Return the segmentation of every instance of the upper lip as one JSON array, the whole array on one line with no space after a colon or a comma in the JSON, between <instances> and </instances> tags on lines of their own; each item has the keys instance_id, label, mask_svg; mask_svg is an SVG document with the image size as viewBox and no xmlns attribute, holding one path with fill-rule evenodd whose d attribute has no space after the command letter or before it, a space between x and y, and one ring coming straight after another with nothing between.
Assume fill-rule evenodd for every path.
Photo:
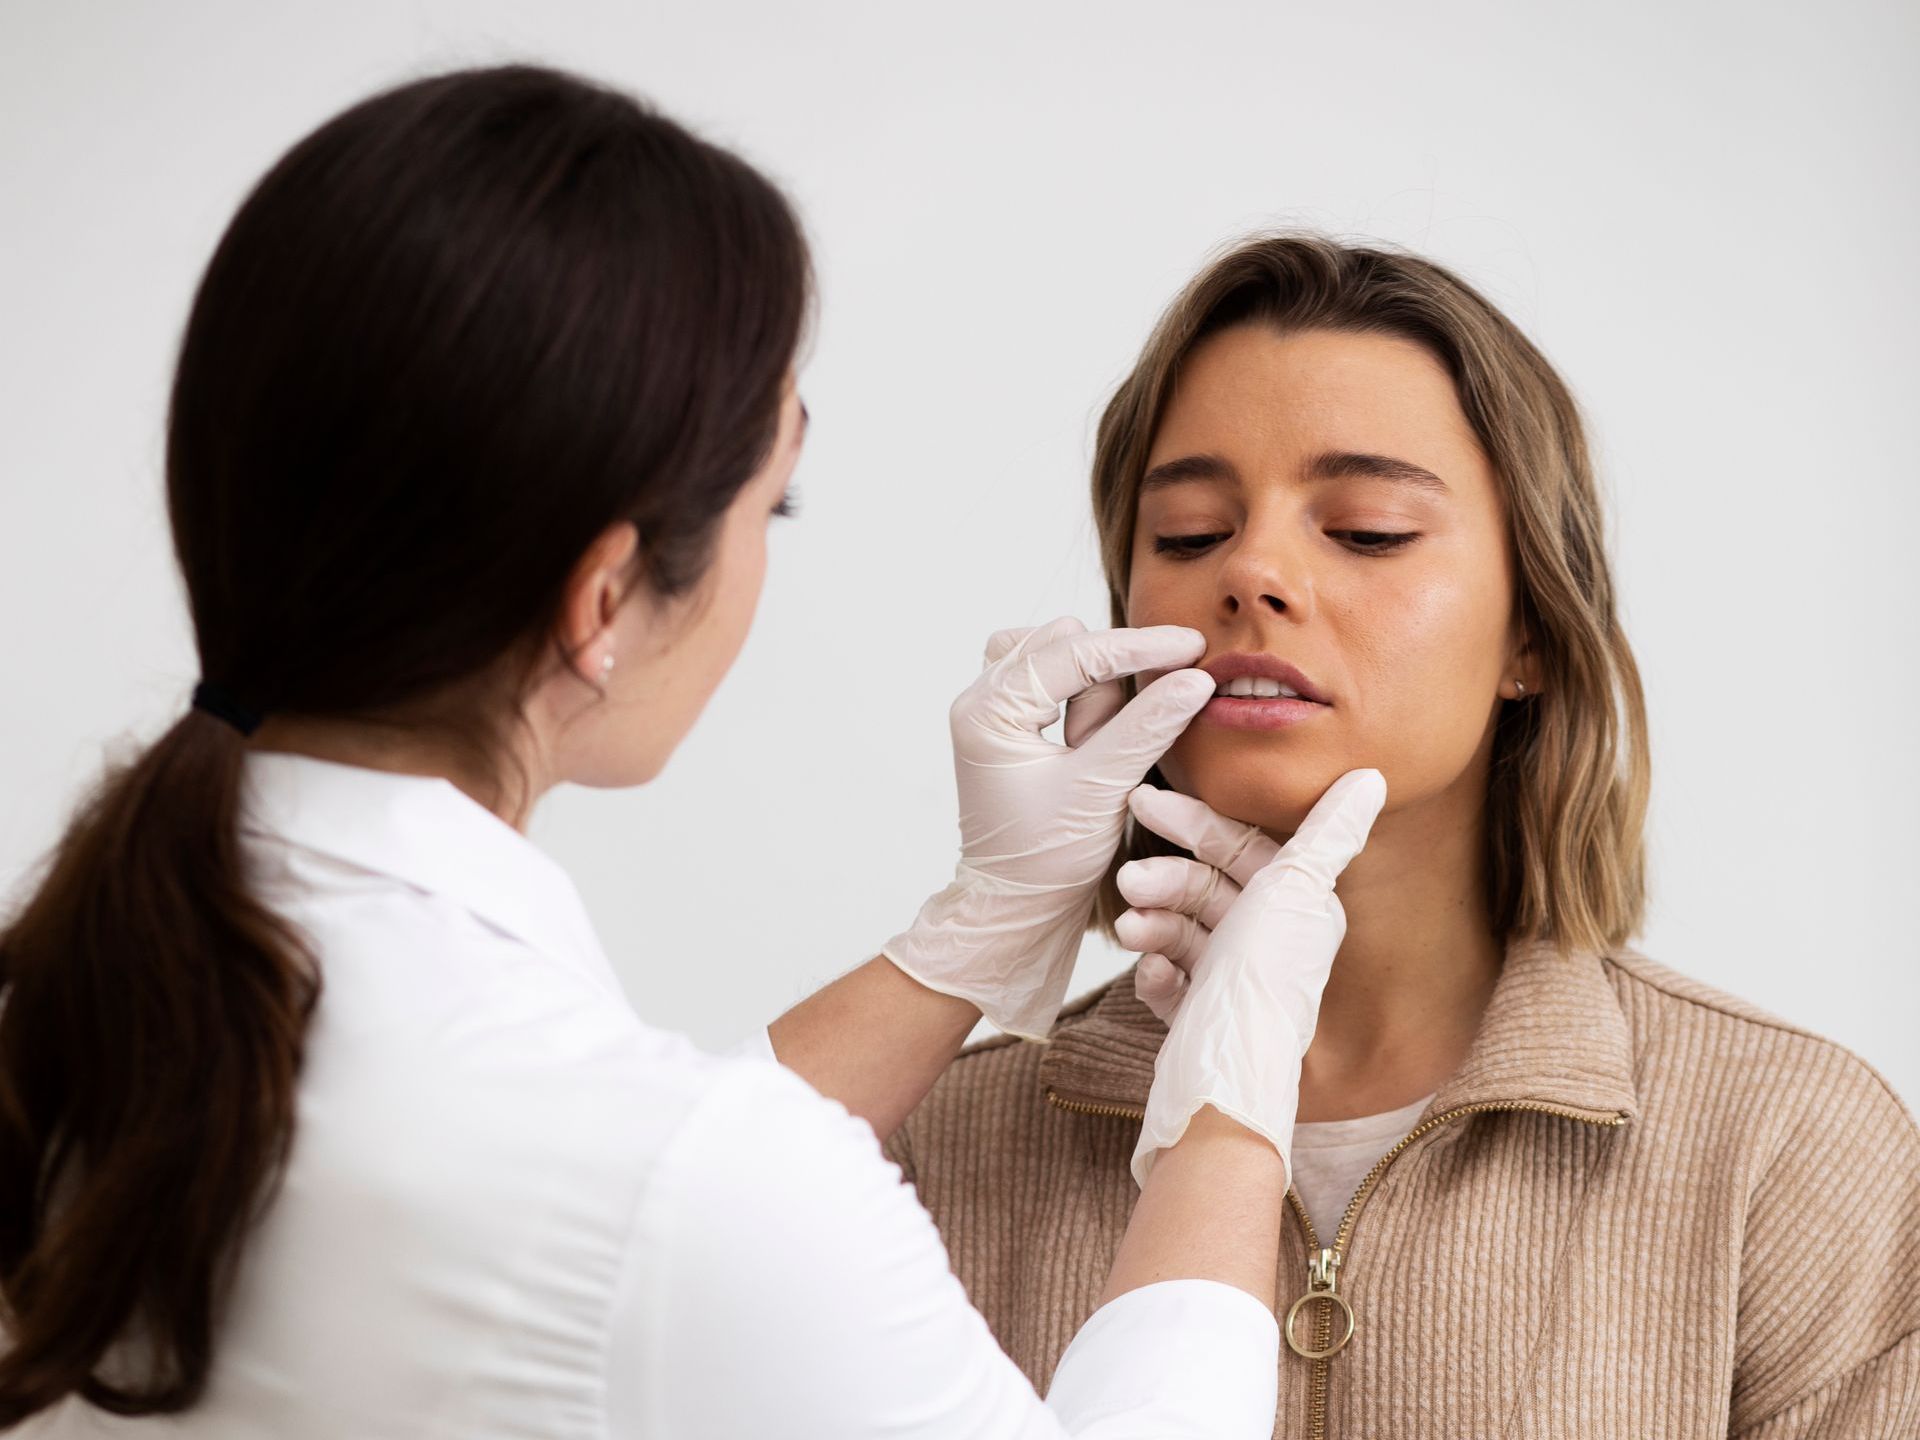
<instances>
[{"instance_id":1,"label":"upper lip","mask_svg":"<svg viewBox=\"0 0 1920 1440\"><path fill-rule=\"evenodd\" d=\"M1329 698L1296 667L1272 655L1260 652L1232 652L1207 659L1201 666L1216 680L1216 686L1240 677L1263 677L1276 680L1297 691L1302 698L1321 704L1331 704Z\"/></svg>"}]
</instances>

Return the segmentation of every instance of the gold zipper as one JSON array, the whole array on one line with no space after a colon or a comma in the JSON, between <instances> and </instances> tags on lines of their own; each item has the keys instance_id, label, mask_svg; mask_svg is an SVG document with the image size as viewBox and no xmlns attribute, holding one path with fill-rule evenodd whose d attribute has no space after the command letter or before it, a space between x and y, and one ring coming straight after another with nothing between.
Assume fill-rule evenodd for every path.
<instances>
[{"instance_id":1,"label":"gold zipper","mask_svg":"<svg viewBox=\"0 0 1920 1440\"><path fill-rule=\"evenodd\" d=\"M1097 1105L1062 1097L1050 1088L1046 1092L1047 1100L1058 1108L1074 1113L1111 1118L1128 1118L1138 1121L1144 1121L1144 1110L1134 1107Z\"/></svg>"},{"instance_id":2,"label":"gold zipper","mask_svg":"<svg viewBox=\"0 0 1920 1440\"><path fill-rule=\"evenodd\" d=\"M1289 1192L1306 1232L1309 1256L1309 1289L1295 1304L1296 1309L1316 1299L1335 1301L1344 1313L1346 1323L1342 1338L1335 1343L1332 1336L1334 1315L1332 1305L1317 1305L1312 1348L1304 1351L1293 1339L1291 1322L1286 1329L1288 1345L1310 1360L1314 1368L1309 1387L1309 1440L1324 1440L1331 1357L1345 1347L1357 1328L1351 1304L1337 1292L1338 1275L1359 1213L1381 1175L1410 1144L1440 1126L1467 1114L1509 1111L1540 1112L1608 1128L1625 1124L1625 1114L1588 1112L1531 1101L1506 1102L1479 1102L1450 1109L1421 1122L1381 1157L1361 1181L1344 1212L1331 1249L1316 1252L1317 1238L1296 1194Z\"/></svg>"},{"instance_id":3,"label":"gold zipper","mask_svg":"<svg viewBox=\"0 0 1920 1440\"><path fill-rule=\"evenodd\" d=\"M1296 1190L1290 1186L1286 1197L1301 1227L1308 1255L1308 1290L1288 1309L1282 1329L1286 1344L1313 1365L1309 1380L1309 1440L1325 1440L1327 1403L1332 1357L1347 1346L1358 1328L1352 1305L1339 1292L1339 1273L1359 1213L1380 1176L1411 1143L1444 1124L1468 1114L1511 1111L1544 1113L1612 1129L1627 1122L1622 1112L1592 1112L1531 1101L1489 1101L1455 1107L1421 1122L1382 1156L1362 1180L1344 1212L1331 1249L1321 1249L1315 1227ZM1100 1106L1061 1097L1050 1088L1045 1092L1050 1103L1072 1113L1144 1120L1144 1111L1136 1107ZM1300 1310L1316 1301L1331 1302L1313 1306L1311 1345L1303 1346L1295 1340L1294 1323ZM1337 1343L1332 1333L1336 1312L1345 1320Z\"/></svg>"},{"instance_id":4,"label":"gold zipper","mask_svg":"<svg viewBox=\"0 0 1920 1440\"><path fill-rule=\"evenodd\" d=\"M1310 1299L1321 1293L1331 1298L1337 1293L1337 1270L1341 1259L1332 1251L1321 1249L1313 1222L1297 1191L1290 1186L1286 1197L1301 1227L1308 1257L1309 1294L1294 1302L1286 1316L1285 1335L1290 1348L1294 1348L1291 1333L1295 1313ZM1330 1360L1325 1353L1311 1360L1308 1387L1308 1399L1310 1430L1316 1437L1324 1435L1327 1391L1330 1380ZM1312 1350L1327 1353L1331 1340L1332 1313L1324 1307L1317 1307L1313 1320ZM1346 1310L1346 1317L1352 1321L1352 1311L1343 1298L1339 1302Z\"/></svg>"}]
</instances>

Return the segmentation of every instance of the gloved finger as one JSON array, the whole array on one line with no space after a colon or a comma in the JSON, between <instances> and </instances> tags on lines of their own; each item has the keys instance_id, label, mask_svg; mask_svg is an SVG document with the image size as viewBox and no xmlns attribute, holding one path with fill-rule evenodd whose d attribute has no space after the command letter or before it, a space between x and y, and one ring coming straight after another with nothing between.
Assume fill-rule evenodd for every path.
<instances>
[{"instance_id":1,"label":"gloved finger","mask_svg":"<svg viewBox=\"0 0 1920 1440\"><path fill-rule=\"evenodd\" d=\"M1225 872L1242 886L1279 854L1280 847L1256 827L1220 815L1197 798L1143 784L1129 794L1129 805L1134 818L1150 830L1192 852L1199 859Z\"/></svg>"},{"instance_id":2,"label":"gloved finger","mask_svg":"<svg viewBox=\"0 0 1920 1440\"><path fill-rule=\"evenodd\" d=\"M1063 739L1068 748L1078 748L1126 705L1127 699L1120 680L1102 682L1067 702Z\"/></svg>"},{"instance_id":3,"label":"gloved finger","mask_svg":"<svg viewBox=\"0 0 1920 1440\"><path fill-rule=\"evenodd\" d=\"M1032 706L1015 702L1010 706L1008 697L1034 688L1030 668L1022 663L1029 652L1071 635L1085 634L1085 625L1074 616L1062 616L1041 626L1000 630L989 636L983 651L984 664L981 673L968 688L957 697L949 714L953 722L1005 731L1038 732L1058 718L1058 706L1048 706L1044 715L1034 715Z\"/></svg>"},{"instance_id":4,"label":"gloved finger","mask_svg":"<svg viewBox=\"0 0 1920 1440\"><path fill-rule=\"evenodd\" d=\"M1343 869L1362 848L1387 796L1385 779L1376 769L1357 769L1344 773L1325 791L1276 858L1274 869L1284 868L1309 877L1330 892Z\"/></svg>"},{"instance_id":5,"label":"gloved finger","mask_svg":"<svg viewBox=\"0 0 1920 1440\"><path fill-rule=\"evenodd\" d=\"M1115 933L1124 948L1143 953L1158 953L1175 962L1190 961L1199 954L1207 939L1207 931L1189 916L1168 910L1135 908L1125 912L1115 919Z\"/></svg>"},{"instance_id":6,"label":"gloved finger","mask_svg":"<svg viewBox=\"0 0 1920 1440\"><path fill-rule=\"evenodd\" d=\"M1019 627L997 631L989 636L984 649L983 668L988 668L1009 654L1024 640L1032 634L1035 627Z\"/></svg>"},{"instance_id":7,"label":"gloved finger","mask_svg":"<svg viewBox=\"0 0 1920 1440\"><path fill-rule=\"evenodd\" d=\"M987 648L989 666L1004 660L1026 656L1069 637L1088 633L1084 624L1076 616L1062 616L1038 626L999 631L989 637Z\"/></svg>"},{"instance_id":8,"label":"gloved finger","mask_svg":"<svg viewBox=\"0 0 1920 1440\"><path fill-rule=\"evenodd\" d=\"M1134 979L1136 996L1164 1023L1171 1023L1189 984L1188 975L1164 956L1156 954L1144 955L1136 967Z\"/></svg>"},{"instance_id":9,"label":"gloved finger","mask_svg":"<svg viewBox=\"0 0 1920 1440\"><path fill-rule=\"evenodd\" d=\"M1170 856L1154 856L1124 863L1114 875L1121 895L1135 908L1172 910L1194 917L1209 929L1217 926L1242 888L1217 868L1199 861Z\"/></svg>"},{"instance_id":10,"label":"gloved finger","mask_svg":"<svg viewBox=\"0 0 1920 1440\"><path fill-rule=\"evenodd\" d=\"M1137 785L1215 694L1218 682L1205 670L1183 667L1155 679L1079 749L1085 763L1117 791Z\"/></svg>"},{"instance_id":11,"label":"gloved finger","mask_svg":"<svg viewBox=\"0 0 1920 1440\"><path fill-rule=\"evenodd\" d=\"M1038 635L1031 637L1015 655L1025 653L1027 661L1024 684L1015 678L1018 672L1009 670L1006 697L1019 723L1030 729L1043 728L1067 701L1096 685L1150 668L1190 664L1204 652L1205 639L1197 630L1172 625L1140 628L1123 628L1071 634L1040 644Z\"/></svg>"}]
</instances>

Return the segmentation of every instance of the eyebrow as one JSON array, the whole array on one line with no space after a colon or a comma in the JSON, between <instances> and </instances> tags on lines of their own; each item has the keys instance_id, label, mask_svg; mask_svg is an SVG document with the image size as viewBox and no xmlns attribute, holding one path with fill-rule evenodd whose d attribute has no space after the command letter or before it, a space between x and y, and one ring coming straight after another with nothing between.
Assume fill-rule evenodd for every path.
<instances>
[{"instance_id":1,"label":"eyebrow","mask_svg":"<svg viewBox=\"0 0 1920 1440\"><path fill-rule=\"evenodd\" d=\"M1362 452L1326 451L1312 458L1306 470L1310 479L1331 480L1371 478L1399 482L1438 493L1450 493L1450 488L1436 473L1414 463L1389 456ZM1235 466L1221 456L1203 453L1178 457L1150 468L1141 480L1141 494L1157 488L1198 481L1225 481L1237 483L1240 478Z\"/></svg>"},{"instance_id":2,"label":"eyebrow","mask_svg":"<svg viewBox=\"0 0 1920 1440\"><path fill-rule=\"evenodd\" d=\"M1142 494L1154 489L1196 481L1220 480L1238 482L1238 471L1224 458L1210 454L1194 454L1166 461L1149 469L1142 478L1140 489Z\"/></svg>"},{"instance_id":3,"label":"eyebrow","mask_svg":"<svg viewBox=\"0 0 1920 1440\"><path fill-rule=\"evenodd\" d=\"M1324 479L1370 478L1390 480L1445 494L1451 490L1439 476L1419 465L1394 457L1368 453L1342 452L1326 452L1315 457L1308 467L1311 476Z\"/></svg>"}]
</instances>

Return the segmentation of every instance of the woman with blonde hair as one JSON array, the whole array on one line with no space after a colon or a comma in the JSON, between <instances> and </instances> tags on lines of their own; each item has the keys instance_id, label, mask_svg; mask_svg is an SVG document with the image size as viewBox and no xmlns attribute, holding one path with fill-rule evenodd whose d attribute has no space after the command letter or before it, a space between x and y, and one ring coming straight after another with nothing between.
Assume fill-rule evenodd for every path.
<instances>
[{"instance_id":1,"label":"woman with blonde hair","mask_svg":"<svg viewBox=\"0 0 1920 1440\"><path fill-rule=\"evenodd\" d=\"M1171 305L1101 419L1092 496L1115 623L1195 626L1218 692L1133 797L1130 835L1101 898L1100 920L1142 959L1134 974L1070 1006L1046 1047L999 1039L965 1051L888 1146L940 1226L962 1280L1015 1360L1040 1384L1095 1299L1134 1202L1136 1161L1163 1126L1149 1086L1182 1047L1166 1031L1194 977L1273 948L1282 910L1239 891L1340 774L1364 765L1384 774L1389 800L1338 887L1349 923L1316 1016L1272 1039L1277 1063L1302 1063L1277 1311L1284 1337L1276 1434L1892 1436L1920 1433L1920 1134L1887 1084L1848 1051L1657 964L1629 944L1643 917L1648 766L1643 695L1609 575L1599 498L1576 404L1542 354L1480 294L1431 261L1314 236L1278 235L1244 242L1207 267Z\"/></svg>"}]
</instances>

